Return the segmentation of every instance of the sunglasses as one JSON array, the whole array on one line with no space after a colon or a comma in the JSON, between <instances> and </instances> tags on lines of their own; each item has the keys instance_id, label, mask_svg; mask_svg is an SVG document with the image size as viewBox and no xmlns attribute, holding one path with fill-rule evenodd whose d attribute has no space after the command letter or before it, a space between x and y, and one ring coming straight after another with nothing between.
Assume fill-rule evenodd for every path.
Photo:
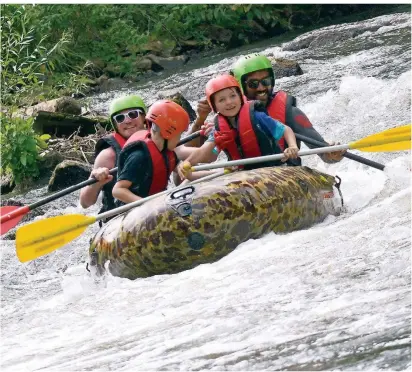
<instances>
[{"instance_id":1,"label":"sunglasses","mask_svg":"<svg viewBox=\"0 0 412 372\"><path fill-rule=\"evenodd\" d=\"M123 123L126 118L126 116L131 119L135 119L139 117L141 115L139 114L144 114L144 112L140 110L129 110L131 111L122 114L118 114L114 116L113 115L113 120L118 124L119 124Z\"/></svg>"},{"instance_id":2,"label":"sunglasses","mask_svg":"<svg viewBox=\"0 0 412 372\"><path fill-rule=\"evenodd\" d=\"M257 79L253 79L246 82L247 86L252 89L256 89L258 88L260 83L265 87L268 87L272 85L272 79L271 77L267 77L259 80Z\"/></svg>"}]
</instances>

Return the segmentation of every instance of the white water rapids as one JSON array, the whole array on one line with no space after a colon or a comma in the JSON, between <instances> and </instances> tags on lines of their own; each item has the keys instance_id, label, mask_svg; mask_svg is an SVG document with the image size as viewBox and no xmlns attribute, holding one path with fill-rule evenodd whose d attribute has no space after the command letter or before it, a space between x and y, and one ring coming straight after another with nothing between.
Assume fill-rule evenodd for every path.
<instances>
[{"instance_id":1,"label":"white water rapids","mask_svg":"<svg viewBox=\"0 0 412 372\"><path fill-rule=\"evenodd\" d=\"M355 153L387 165L383 172L347 159L335 165L324 164L316 155L303 159L305 164L342 178L342 190L347 211L338 217L328 217L326 221L309 229L282 235L270 234L260 239L247 241L218 262L201 266L179 274L158 276L133 281L109 276L104 280L95 281L85 269L89 240L98 229L96 224L67 246L35 261L21 264L16 257L14 240L2 240L1 281L1 371L115 371L181 370L411 370L411 159L410 152L384 153ZM278 79L275 85L295 95L301 108L325 138L346 143L386 129L411 123L411 21L410 12L379 17L368 21L331 27L336 31L344 31L356 27L365 31L352 38L341 38L331 44L312 46L296 51L285 51L281 45L266 45L255 50L297 60L305 73L301 76ZM212 64L176 75L158 83L157 88L188 87L192 79L230 69L237 53ZM98 207L85 211L78 206L78 193L50 204L44 217L73 213L96 214ZM38 199L41 189L20 197L24 203ZM148 96L158 90L151 87L133 91ZM195 97L184 94L193 104L202 96L203 84ZM321 31L317 30L299 37L314 37ZM102 105L107 105L108 95L101 95Z\"/></svg>"}]
</instances>

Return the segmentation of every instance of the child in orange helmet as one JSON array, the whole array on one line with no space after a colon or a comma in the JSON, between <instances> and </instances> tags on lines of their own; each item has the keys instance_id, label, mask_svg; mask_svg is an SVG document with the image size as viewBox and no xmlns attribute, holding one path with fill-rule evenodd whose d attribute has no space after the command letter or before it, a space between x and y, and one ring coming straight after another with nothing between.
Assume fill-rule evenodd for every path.
<instances>
[{"instance_id":1,"label":"child in orange helmet","mask_svg":"<svg viewBox=\"0 0 412 372\"><path fill-rule=\"evenodd\" d=\"M149 130L137 132L128 139L120 154L118 162L118 179L113 189L113 197L124 203L129 203L159 192L166 190L169 181L169 177L179 161L178 154L184 159L188 154L182 153L187 150L184 145L176 148L182 133L187 130L190 122L189 116L185 110L175 102L167 100L162 100L154 103L147 112L146 119Z\"/></svg>"},{"instance_id":2,"label":"child in orange helmet","mask_svg":"<svg viewBox=\"0 0 412 372\"><path fill-rule=\"evenodd\" d=\"M198 149L194 151L178 169L179 174L182 178L195 179L201 175L192 175L189 170L191 166L196 164L215 161L219 152L224 151L230 160L284 153L282 161L265 162L244 166L245 169L282 165L289 158L293 159L297 158L298 150L294 133L291 129L268 115L262 105L255 101L245 101L242 95L240 85L232 75L221 75L210 80L206 86L206 95L210 106L217 115L215 119L215 131L209 135L208 141ZM285 140L288 146L285 150L278 143L281 138Z\"/></svg>"}]
</instances>

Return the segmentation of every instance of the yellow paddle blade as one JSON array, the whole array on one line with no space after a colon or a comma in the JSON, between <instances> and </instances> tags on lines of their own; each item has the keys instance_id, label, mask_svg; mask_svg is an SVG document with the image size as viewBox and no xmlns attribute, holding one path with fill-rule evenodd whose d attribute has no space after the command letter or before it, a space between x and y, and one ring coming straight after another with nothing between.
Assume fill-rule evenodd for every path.
<instances>
[{"instance_id":1,"label":"yellow paddle blade","mask_svg":"<svg viewBox=\"0 0 412 372\"><path fill-rule=\"evenodd\" d=\"M409 139L404 140L400 139L399 141L388 143L360 148L357 149L361 151L374 152L389 152L402 151L406 151L411 150L411 140L409 136Z\"/></svg>"},{"instance_id":2,"label":"yellow paddle blade","mask_svg":"<svg viewBox=\"0 0 412 372\"><path fill-rule=\"evenodd\" d=\"M23 226L18 229L16 235L16 252L18 259L22 262L26 262L47 254L60 247L68 243L77 237L85 230L87 226L95 222L97 218L74 213L73 215L64 215L40 220Z\"/></svg>"},{"instance_id":3,"label":"yellow paddle blade","mask_svg":"<svg viewBox=\"0 0 412 372\"><path fill-rule=\"evenodd\" d=\"M358 149L362 151L375 152L398 151L411 150L411 125L409 124L404 126L390 129L378 133L364 138L355 142L349 143L349 148L354 149Z\"/></svg>"}]
</instances>

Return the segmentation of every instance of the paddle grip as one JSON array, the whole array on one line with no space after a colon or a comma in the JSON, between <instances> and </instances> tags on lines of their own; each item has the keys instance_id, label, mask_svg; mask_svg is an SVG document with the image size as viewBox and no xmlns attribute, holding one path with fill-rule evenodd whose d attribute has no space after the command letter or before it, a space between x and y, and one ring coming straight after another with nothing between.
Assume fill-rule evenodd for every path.
<instances>
[{"instance_id":1,"label":"paddle grip","mask_svg":"<svg viewBox=\"0 0 412 372\"><path fill-rule=\"evenodd\" d=\"M348 152L347 152L342 155L347 158L383 171L385 167L384 165L374 161L365 158ZM323 147L329 146L329 144L315 140L309 137L304 136L297 133L295 133L295 137L299 140L314 145L314 146Z\"/></svg>"},{"instance_id":2,"label":"paddle grip","mask_svg":"<svg viewBox=\"0 0 412 372\"><path fill-rule=\"evenodd\" d=\"M0 217L0 223L2 224L13 219L29 212L29 206L23 206Z\"/></svg>"}]
</instances>

